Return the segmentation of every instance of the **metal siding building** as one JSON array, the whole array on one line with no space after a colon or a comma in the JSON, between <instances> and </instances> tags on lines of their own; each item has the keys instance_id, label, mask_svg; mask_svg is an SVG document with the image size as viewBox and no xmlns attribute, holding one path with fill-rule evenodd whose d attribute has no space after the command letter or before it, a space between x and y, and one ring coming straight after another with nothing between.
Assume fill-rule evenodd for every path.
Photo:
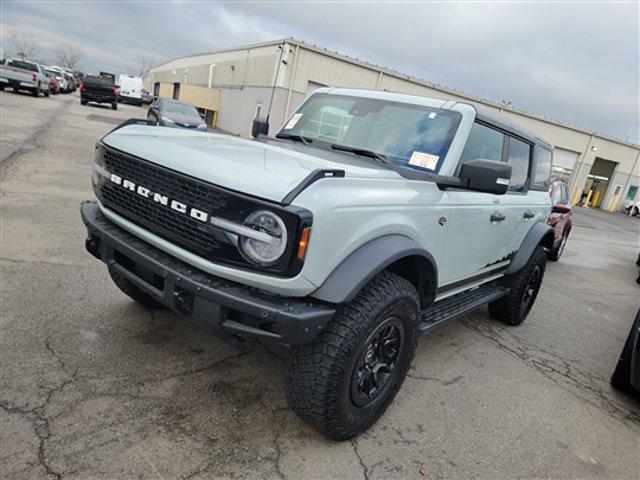
<instances>
[{"instance_id":1,"label":"metal siding building","mask_svg":"<svg viewBox=\"0 0 640 480\"><path fill-rule=\"evenodd\" d=\"M258 44L177 58L156 67L149 72L149 81L153 84L183 84L203 86L219 90L218 127L233 134L248 136L252 120L258 115L265 115L273 92L273 102L270 116L271 134L275 133L308 94L322 86L335 86L388 91L482 104L486 107L507 116L515 122L531 130L554 145L554 174L566 180L573 198L577 198L584 191L593 190L591 201L596 200L598 206L608 209L624 207L626 203L640 196L637 192L640 181L640 148L636 145L601 134L563 123L426 81L289 38Z\"/></svg>"}]
</instances>

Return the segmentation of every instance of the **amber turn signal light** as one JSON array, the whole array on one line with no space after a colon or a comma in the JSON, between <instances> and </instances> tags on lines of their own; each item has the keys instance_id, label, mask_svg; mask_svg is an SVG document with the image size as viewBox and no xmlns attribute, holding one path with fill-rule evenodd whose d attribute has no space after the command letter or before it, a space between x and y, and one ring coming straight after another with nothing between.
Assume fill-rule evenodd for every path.
<instances>
[{"instance_id":1,"label":"amber turn signal light","mask_svg":"<svg viewBox=\"0 0 640 480\"><path fill-rule=\"evenodd\" d=\"M310 230L310 226L303 229L299 242L297 254L297 259L304 260L308 243L308 239Z\"/></svg>"}]
</instances>

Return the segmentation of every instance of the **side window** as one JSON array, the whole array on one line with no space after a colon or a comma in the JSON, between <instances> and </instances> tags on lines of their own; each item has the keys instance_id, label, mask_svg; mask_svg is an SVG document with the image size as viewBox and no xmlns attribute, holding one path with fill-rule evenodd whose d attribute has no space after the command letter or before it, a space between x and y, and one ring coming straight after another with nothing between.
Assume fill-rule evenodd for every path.
<instances>
[{"instance_id":1,"label":"side window","mask_svg":"<svg viewBox=\"0 0 640 480\"><path fill-rule=\"evenodd\" d=\"M534 164L534 170L532 173L532 186L547 190L549 185L552 162L552 152L549 150L540 146L536 146L534 150L535 155Z\"/></svg>"},{"instance_id":2,"label":"side window","mask_svg":"<svg viewBox=\"0 0 640 480\"><path fill-rule=\"evenodd\" d=\"M509 191L520 192L524 191L528 174L530 158L531 156L531 145L522 141L511 137L509 140L509 146L508 150L507 161L512 167L512 173L510 182Z\"/></svg>"},{"instance_id":3,"label":"side window","mask_svg":"<svg viewBox=\"0 0 640 480\"><path fill-rule=\"evenodd\" d=\"M568 190L566 186L567 185L561 185L562 189L562 204L566 205L570 203L569 202Z\"/></svg>"},{"instance_id":4,"label":"side window","mask_svg":"<svg viewBox=\"0 0 640 480\"><path fill-rule=\"evenodd\" d=\"M472 127L464 149L460 158L460 163L464 163L465 161L479 158L499 161L502 160L502 153L505 136L501 132L477 123L474 123Z\"/></svg>"}]
</instances>

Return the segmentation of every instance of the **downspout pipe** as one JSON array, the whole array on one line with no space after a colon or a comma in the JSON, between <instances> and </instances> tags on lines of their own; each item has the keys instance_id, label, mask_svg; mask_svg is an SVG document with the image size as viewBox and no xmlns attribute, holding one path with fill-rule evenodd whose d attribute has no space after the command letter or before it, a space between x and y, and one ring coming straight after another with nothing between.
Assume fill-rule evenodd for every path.
<instances>
[{"instance_id":1,"label":"downspout pipe","mask_svg":"<svg viewBox=\"0 0 640 480\"><path fill-rule=\"evenodd\" d=\"M299 45L296 45L294 53L294 57L290 79L287 98L286 103L283 122L288 118L291 101L293 87L295 78L299 49Z\"/></svg>"},{"instance_id":2,"label":"downspout pipe","mask_svg":"<svg viewBox=\"0 0 640 480\"><path fill-rule=\"evenodd\" d=\"M213 70L217 68L217 64L210 64L209 69L208 84L208 88L212 88Z\"/></svg>"}]
</instances>

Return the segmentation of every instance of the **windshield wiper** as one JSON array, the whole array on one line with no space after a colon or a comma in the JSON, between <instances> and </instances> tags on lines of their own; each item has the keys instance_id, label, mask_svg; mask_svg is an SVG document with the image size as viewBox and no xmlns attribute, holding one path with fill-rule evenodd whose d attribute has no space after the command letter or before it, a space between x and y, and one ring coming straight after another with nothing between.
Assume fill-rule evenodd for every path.
<instances>
[{"instance_id":1,"label":"windshield wiper","mask_svg":"<svg viewBox=\"0 0 640 480\"><path fill-rule=\"evenodd\" d=\"M280 133L276 135L276 138L290 140L305 143L303 144L308 145L313 142L313 139L303 136L295 134L286 134Z\"/></svg>"},{"instance_id":2,"label":"windshield wiper","mask_svg":"<svg viewBox=\"0 0 640 480\"><path fill-rule=\"evenodd\" d=\"M332 149L350 152L360 156L368 157L376 160L382 163L386 164L390 163L386 156L372 151L356 147L351 147L343 145L337 144L332 144L331 147Z\"/></svg>"}]
</instances>

